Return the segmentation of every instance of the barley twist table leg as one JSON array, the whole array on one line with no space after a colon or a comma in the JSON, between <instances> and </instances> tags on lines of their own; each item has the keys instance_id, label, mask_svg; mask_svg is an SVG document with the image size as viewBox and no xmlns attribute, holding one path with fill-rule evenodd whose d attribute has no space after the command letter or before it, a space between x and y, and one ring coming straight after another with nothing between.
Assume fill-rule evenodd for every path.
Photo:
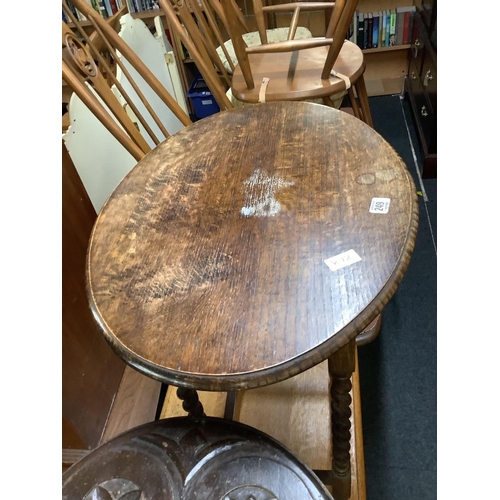
<instances>
[{"instance_id":1,"label":"barley twist table leg","mask_svg":"<svg viewBox=\"0 0 500 500\"><path fill-rule=\"evenodd\" d=\"M332 420L333 460L332 466L333 476L333 495L336 500L347 500L351 493L351 467L350 452L351 424L350 420L351 414L350 406L351 402L350 392L352 387L351 378L355 368L355 340L352 340L330 357L328 361L330 380L330 392L331 398Z\"/></svg>"},{"instance_id":2,"label":"barley twist table leg","mask_svg":"<svg viewBox=\"0 0 500 500\"><path fill-rule=\"evenodd\" d=\"M178 398L183 401L182 406L185 411L188 412L188 416L196 417L200 417L205 416L204 410L202 405L198 397L196 390L179 387L176 393Z\"/></svg>"}]
</instances>

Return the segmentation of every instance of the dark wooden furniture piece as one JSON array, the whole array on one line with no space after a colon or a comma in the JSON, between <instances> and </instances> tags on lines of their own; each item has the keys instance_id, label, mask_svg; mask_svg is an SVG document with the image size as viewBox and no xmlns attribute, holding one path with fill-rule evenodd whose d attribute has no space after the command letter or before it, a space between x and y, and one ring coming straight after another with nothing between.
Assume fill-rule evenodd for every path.
<instances>
[{"instance_id":1,"label":"dark wooden furniture piece","mask_svg":"<svg viewBox=\"0 0 500 500\"><path fill-rule=\"evenodd\" d=\"M415 15L411 43L411 56L409 65L408 76L405 80L405 93L411 105L412 113L416 127L422 156L421 173L423 178L437 178L437 54L436 18L437 0L426 1Z\"/></svg>"},{"instance_id":2,"label":"dark wooden furniture piece","mask_svg":"<svg viewBox=\"0 0 500 500\"><path fill-rule=\"evenodd\" d=\"M177 386L187 412L200 416L203 412L194 390L225 391L253 388L284 380L328 359L331 378L334 464L330 477L335 498L347 499L350 491L350 380L354 367L355 337L381 312L402 279L412 254L418 222L418 205L414 183L402 160L387 142L364 122L333 108L302 102L278 102L238 108L205 118L178 132L148 154L122 181L101 210L93 230L88 251L87 272L90 306L108 342L127 363L155 379Z\"/></svg>"},{"instance_id":3,"label":"dark wooden furniture piece","mask_svg":"<svg viewBox=\"0 0 500 500\"><path fill-rule=\"evenodd\" d=\"M112 499L117 500L133 499L238 500L332 500L331 496L311 470L288 450L271 437L246 425L218 418L201 418L180 417L166 419L143 425L128 431L95 450L72 467L63 475L62 498L68 500Z\"/></svg>"},{"instance_id":4,"label":"dark wooden furniture piece","mask_svg":"<svg viewBox=\"0 0 500 500\"><path fill-rule=\"evenodd\" d=\"M85 281L86 254L91 231L97 217L88 195L66 148L63 143L62 148L62 395L62 459L63 469L73 464L86 453L117 434L135 426L154 419L159 402L160 384L127 366L113 351L105 341L95 323L88 304Z\"/></svg>"},{"instance_id":5,"label":"dark wooden furniture piece","mask_svg":"<svg viewBox=\"0 0 500 500\"><path fill-rule=\"evenodd\" d=\"M62 148L62 445L64 450L88 450L96 447L99 443L126 365L115 354L103 338L95 324L88 303L85 286L85 272L86 252L92 228L96 218L96 213L67 151L63 143Z\"/></svg>"}]
</instances>

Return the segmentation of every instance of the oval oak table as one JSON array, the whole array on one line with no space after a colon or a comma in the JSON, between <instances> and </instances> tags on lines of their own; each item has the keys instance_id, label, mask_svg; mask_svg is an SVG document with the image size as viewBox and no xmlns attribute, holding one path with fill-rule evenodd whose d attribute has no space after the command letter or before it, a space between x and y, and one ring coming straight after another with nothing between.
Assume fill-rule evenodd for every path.
<instances>
[{"instance_id":1,"label":"oval oak table","mask_svg":"<svg viewBox=\"0 0 500 500\"><path fill-rule=\"evenodd\" d=\"M243 424L218 418L177 417L157 421L142 425L125 432L97 448L67 470L63 475L62 500L195 500L334 500L323 485L307 466L276 440L261 432Z\"/></svg>"},{"instance_id":2,"label":"oval oak table","mask_svg":"<svg viewBox=\"0 0 500 500\"><path fill-rule=\"evenodd\" d=\"M99 213L90 240L87 259L87 282L90 307L108 342L122 359L144 374L179 388L178 393L190 415L204 414L195 390L234 391L275 383L302 372L328 358L331 382L333 451L332 481L335 498L348 498L350 490L350 380L354 367L355 337L377 316L397 289L410 260L418 224L418 203L414 183L402 159L378 133L355 117L335 109L306 102L275 102L238 108L213 115L183 129L149 152L116 188Z\"/></svg>"}]
</instances>

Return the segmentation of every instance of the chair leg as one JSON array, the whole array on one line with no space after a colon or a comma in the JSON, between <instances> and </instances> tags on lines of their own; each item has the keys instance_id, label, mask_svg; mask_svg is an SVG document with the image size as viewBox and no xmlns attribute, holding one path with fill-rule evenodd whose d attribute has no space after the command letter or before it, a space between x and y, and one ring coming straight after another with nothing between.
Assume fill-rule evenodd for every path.
<instances>
[{"instance_id":1,"label":"chair leg","mask_svg":"<svg viewBox=\"0 0 500 500\"><path fill-rule=\"evenodd\" d=\"M363 75L356 81L355 87L360 102L360 106L362 111L364 120L369 126L373 128L373 123L369 105L367 93Z\"/></svg>"},{"instance_id":2,"label":"chair leg","mask_svg":"<svg viewBox=\"0 0 500 500\"><path fill-rule=\"evenodd\" d=\"M354 116L359 119L361 119L360 110L352 87L351 86L348 90L348 94Z\"/></svg>"},{"instance_id":3,"label":"chair leg","mask_svg":"<svg viewBox=\"0 0 500 500\"><path fill-rule=\"evenodd\" d=\"M322 98L325 105L333 108L334 106L334 104L332 100L329 96L323 96Z\"/></svg>"}]
</instances>

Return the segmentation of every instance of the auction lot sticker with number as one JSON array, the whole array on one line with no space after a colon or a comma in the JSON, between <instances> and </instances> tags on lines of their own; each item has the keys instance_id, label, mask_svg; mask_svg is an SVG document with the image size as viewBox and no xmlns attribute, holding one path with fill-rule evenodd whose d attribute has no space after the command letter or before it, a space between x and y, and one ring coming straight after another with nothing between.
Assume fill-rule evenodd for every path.
<instances>
[{"instance_id":1,"label":"auction lot sticker with number","mask_svg":"<svg viewBox=\"0 0 500 500\"><path fill-rule=\"evenodd\" d=\"M377 213L384 214L388 213L389 210L390 200L389 198L372 198L369 211L371 213Z\"/></svg>"},{"instance_id":2,"label":"auction lot sticker with number","mask_svg":"<svg viewBox=\"0 0 500 500\"><path fill-rule=\"evenodd\" d=\"M353 264L356 262L361 261L361 257L352 249L342 253L334 257L329 258L324 261L331 270L335 271L346 266Z\"/></svg>"}]
</instances>

